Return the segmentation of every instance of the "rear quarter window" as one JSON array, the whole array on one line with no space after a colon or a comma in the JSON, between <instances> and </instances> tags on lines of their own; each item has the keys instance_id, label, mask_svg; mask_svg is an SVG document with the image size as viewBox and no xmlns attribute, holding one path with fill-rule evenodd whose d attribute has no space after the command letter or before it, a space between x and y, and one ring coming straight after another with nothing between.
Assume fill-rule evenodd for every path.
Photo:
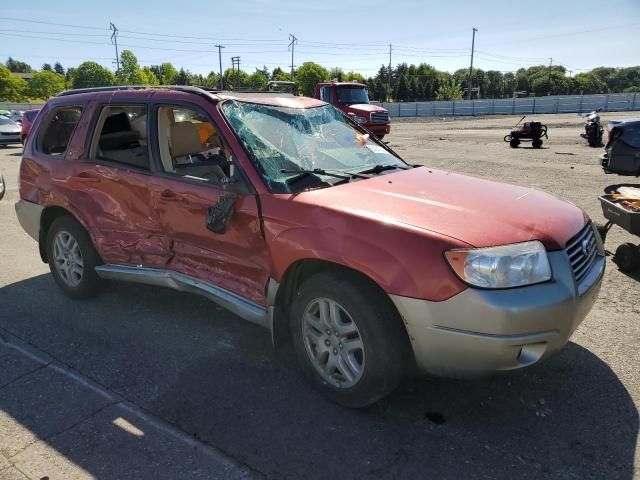
<instances>
[{"instance_id":1,"label":"rear quarter window","mask_svg":"<svg viewBox=\"0 0 640 480\"><path fill-rule=\"evenodd\" d=\"M82 109L79 107L59 107L51 113L45 125L43 125L38 136L37 143L37 150L45 154L55 156L64 156L73 133L82 115Z\"/></svg>"},{"instance_id":2,"label":"rear quarter window","mask_svg":"<svg viewBox=\"0 0 640 480\"><path fill-rule=\"evenodd\" d=\"M27 118L28 121L33 122L35 119L38 113L37 111L33 111L31 112L27 112L23 115Z\"/></svg>"},{"instance_id":3,"label":"rear quarter window","mask_svg":"<svg viewBox=\"0 0 640 480\"><path fill-rule=\"evenodd\" d=\"M623 142L628 145L635 148L640 148L640 123L631 125L625 126L623 131L622 138Z\"/></svg>"}]
</instances>

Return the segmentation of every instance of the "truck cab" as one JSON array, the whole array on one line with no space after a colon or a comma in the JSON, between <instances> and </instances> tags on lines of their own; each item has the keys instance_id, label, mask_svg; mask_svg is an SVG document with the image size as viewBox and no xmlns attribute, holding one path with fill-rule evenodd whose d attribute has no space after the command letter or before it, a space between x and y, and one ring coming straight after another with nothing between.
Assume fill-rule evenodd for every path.
<instances>
[{"instance_id":1,"label":"truck cab","mask_svg":"<svg viewBox=\"0 0 640 480\"><path fill-rule=\"evenodd\" d=\"M390 123L388 110L379 106L370 104L366 85L358 82L344 82L332 81L330 82L318 83L315 88L315 92L314 97L330 104L352 117L355 121L373 133L381 140L385 135L390 133Z\"/></svg>"}]
</instances>

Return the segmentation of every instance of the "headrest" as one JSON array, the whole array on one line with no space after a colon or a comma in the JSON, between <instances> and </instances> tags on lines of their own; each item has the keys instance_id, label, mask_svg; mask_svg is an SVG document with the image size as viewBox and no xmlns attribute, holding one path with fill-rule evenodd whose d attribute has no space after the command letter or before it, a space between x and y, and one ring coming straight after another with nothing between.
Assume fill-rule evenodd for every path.
<instances>
[{"instance_id":1,"label":"headrest","mask_svg":"<svg viewBox=\"0 0 640 480\"><path fill-rule=\"evenodd\" d=\"M199 153L204 149L200 141L199 130L193 123L189 121L173 123L170 128L171 150L173 158Z\"/></svg>"},{"instance_id":2,"label":"headrest","mask_svg":"<svg viewBox=\"0 0 640 480\"><path fill-rule=\"evenodd\" d=\"M130 131L131 129L130 121L126 112L120 112L120 113L107 117L107 118L102 129L102 135L107 134L126 131Z\"/></svg>"}]
</instances>

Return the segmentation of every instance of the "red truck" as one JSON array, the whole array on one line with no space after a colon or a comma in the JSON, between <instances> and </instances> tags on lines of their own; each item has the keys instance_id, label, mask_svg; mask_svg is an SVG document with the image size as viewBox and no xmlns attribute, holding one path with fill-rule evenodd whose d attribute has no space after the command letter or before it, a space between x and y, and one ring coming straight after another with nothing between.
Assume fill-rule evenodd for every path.
<instances>
[{"instance_id":1,"label":"red truck","mask_svg":"<svg viewBox=\"0 0 640 480\"><path fill-rule=\"evenodd\" d=\"M344 82L333 81L329 82L319 83L315 86L315 92L314 97L333 105L340 110L354 119L358 123L381 139L386 135L390 133L390 127L389 112L384 108L369 103L368 93L366 85L358 82Z\"/></svg>"}]
</instances>

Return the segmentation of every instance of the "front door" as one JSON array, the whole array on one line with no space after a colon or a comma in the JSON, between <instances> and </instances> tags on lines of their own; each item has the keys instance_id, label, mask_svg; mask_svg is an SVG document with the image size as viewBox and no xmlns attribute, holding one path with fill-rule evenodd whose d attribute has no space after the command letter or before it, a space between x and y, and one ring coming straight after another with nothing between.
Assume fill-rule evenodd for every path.
<instances>
[{"instance_id":1,"label":"front door","mask_svg":"<svg viewBox=\"0 0 640 480\"><path fill-rule=\"evenodd\" d=\"M230 291L259 304L266 305L265 288L269 273L266 246L262 233L256 196L250 192L231 151L210 117L200 107L164 104L155 106L156 142L160 160L157 173L151 184L153 206L160 229L171 241L172 258L167 266L173 270L202 280ZM229 206L234 210L227 216Z\"/></svg>"}]
</instances>

